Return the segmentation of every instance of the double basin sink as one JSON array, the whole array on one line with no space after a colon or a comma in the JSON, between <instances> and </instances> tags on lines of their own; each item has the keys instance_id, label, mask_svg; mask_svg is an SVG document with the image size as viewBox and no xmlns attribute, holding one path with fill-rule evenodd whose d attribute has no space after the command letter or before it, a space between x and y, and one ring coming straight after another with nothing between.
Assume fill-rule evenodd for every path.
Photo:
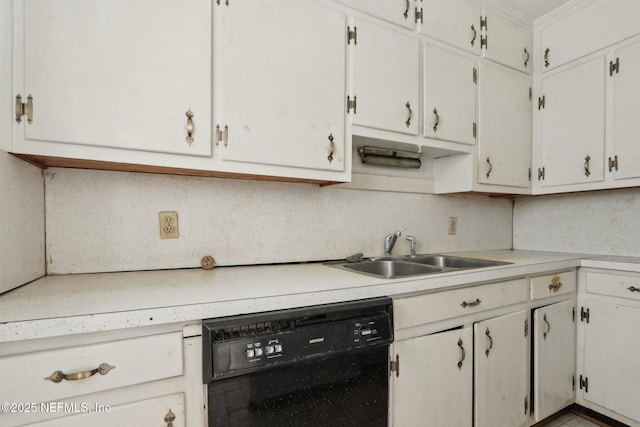
<instances>
[{"instance_id":1,"label":"double basin sink","mask_svg":"<svg viewBox=\"0 0 640 427\"><path fill-rule=\"evenodd\" d=\"M384 257L371 259L352 263L346 262L334 263L330 264L331 266L359 273L381 278L395 278L433 274L461 270L482 268L510 264L507 262L470 258L441 255L418 255L413 257L409 256L399 257Z\"/></svg>"}]
</instances>

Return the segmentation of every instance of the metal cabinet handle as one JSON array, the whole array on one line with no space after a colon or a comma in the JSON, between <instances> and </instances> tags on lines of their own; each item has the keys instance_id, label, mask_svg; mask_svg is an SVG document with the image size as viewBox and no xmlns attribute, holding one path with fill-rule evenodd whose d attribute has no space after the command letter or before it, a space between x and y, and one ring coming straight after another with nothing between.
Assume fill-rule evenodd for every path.
<instances>
[{"instance_id":1,"label":"metal cabinet handle","mask_svg":"<svg viewBox=\"0 0 640 427\"><path fill-rule=\"evenodd\" d=\"M545 68L548 68L550 64L549 61L549 55L550 49L548 48L546 48L544 52L544 64Z\"/></svg>"},{"instance_id":2,"label":"metal cabinet handle","mask_svg":"<svg viewBox=\"0 0 640 427\"><path fill-rule=\"evenodd\" d=\"M491 351L493 346L493 342L492 338L490 334L489 328L487 328L485 333L489 340L489 347L485 352L485 353L488 358L490 351Z\"/></svg>"},{"instance_id":3,"label":"metal cabinet handle","mask_svg":"<svg viewBox=\"0 0 640 427\"><path fill-rule=\"evenodd\" d=\"M186 140L189 144L190 146L194 141L193 134L194 128L193 119L194 115L190 108L189 109L186 113L187 121L187 135Z\"/></svg>"},{"instance_id":4,"label":"metal cabinet handle","mask_svg":"<svg viewBox=\"0 0 640 427\"><path fill-rule=\"evenodd\" d=\"M406 0L405 6L405 10L403 14L404 18L407 19L408 19L408 17L410 6L410 0Z\"/></svg>"},{"instance_id":5,"label":"metal cabinet handle","mask_svg":"<svg viewBox=\"0 0 640 427\"><path fill-rule=\"evenodd\" d=\"M585 172L585 176L589 177L591 173L589 169L590 167L590 161L591 159L589 155L588 154L585 158L584 168Z\"/></svg>"},{"instance_id":6,"label":"metal cabinet handle","mask_svg":"<svg viewBox=\"0 0 640 427\"><path fill-rule=\"evenodd\" d=\"M458 362L457 365L459 369L460 370L466 357L465 354L465 350L463 346L463 342L461 338L460 338L457 344L459 347L461 351L461 358Z\"/></svg>"},{"instance_id":7,"label":"metal cabinet handle","mask_svg":"<svg viewBox=\"0 0 640 427\"><path fill-rule=\"evenodd\" d=\"M473 37L470 43L471 43L471 46L474 46L476 38L477 38L477 31L472 23L471 28L471 29L473 33Z\"/></svg>"},{"instance_id":8,"label":"metal cabinet handle","mask_svg":"<svg viewBox=\"0 0 640 427\"><path fill-rule=\"evenodd\" d=\"M526 56L524 63L524 68L528 68L527 67L530 57L530 55L526 47L524 47L524 53Z\"/></svg>"},{"instance_id":9,"label":"metal cabinet handle","mask_svg":"<svg viewBox=\"0 0 640 427\"><path fill-rule=\"evenodd\" d=\"M564 285L560 282L556 283L552 283L548 285L549 290L556 292Z\"/></svg>"},{"instance_id":10,"label":"metal cabinet handle","mask_svg":"<svg viewBox=\"0 0 640 427\"><path fill-rule=\"evenodd\" d=\"M412 115L413 114L412 111L410 103L407 101L406 105L405 105L408 110L408 118L405 123L407 127L410 127L411 123Z\"/></svg>"},{"instance_id":11,"label":"metal cabinet handle","mask_svg":"<svg viewBox=\"0 0 640 427\"><path fill-rule=\"evenodd\" d=\"M544 323L545 322L547 329L547 330L543 332L543 339L547 340L546 339L547 334L550 332L551 328L551 327L546 314L544 314L543 319Z\"/></svg>"},{"instance_id":12,"label":"metal cabinet handle","mask_svg":"<svg viewBox=\"0 0 640 427\"><path fill-rule=\"evenodd\" d=\"M55 383L59 383L64 380L71 381L84 379L92 376L99 372L102 375L106 375L109 371L115 368L107 363L102 363L96 368L91 370L67 374L61 371L57 371L53 372L50 376L45 378L45 380L49 380Z\"/></svg>"},{"instance_id":13,"label":"metal cabinet handle","mask_svg":"<svg viewBox=\"0 0 640 427\"><path fill-rule=\"evenodd\" d=\"M437 130L439 123L440 118L438 113L437 108L434 108L433 112L435 116L435 122L433 128L434 133L438 131Z\"/></svg>"},{"instance_id":14,"label":"metal cabinet handle","mask_svg":"<svg viewBox=\"0 0 640 427\"><path fill-rule=\"evenodd\" d=\"M630 288L626 288L631 292L640 292L640 288L637 288L633 286L628 287Z\"/></svg>"},{"instance_id":15,"label":"metal cabinet handle","mask_svg":"<svg viewBox=\"0 0 640 427\"><path fill-rule=\"evenodd\" d=\"M327 158L329 162L330 164L334 158L333 156L335 149L334 137L333 137L332 133L331 133L328 138L330 142L330 152Z\"/></svg>"},{"instance_id":16,"label":"metal cabinet handle","mask_svg":"<svg viewBox=\"0 0 640 427\"><path fill-rule=\"evenodd\" d=\"M462 301L461 305L464 309L465 308L468 306L471 307L478 306L481 302L481 300L477 298L475 301L471 302Z\"/></svg>"},{"instance_id":17,"label":"metal cabinet handle","mask_svg":"<svg viewBox=\"0 0 640 427\"><path fill-rule=\"evenodd\" d=\"M489 167L489 169L486 174L486 177L489 178L492 171L492 164L489 157L487 157L486 161Z\"/></svg>"},{"instance_id":18,"label":"metal cabinet handle","mask_svg":"<svg viewBox=\"0 0 640 427\"><path fill-rule=\"evenodd\" d=\"M175 420L176 416L171 410L170 408L167 414L166 414L164 418L164 422L167 423L167 427L173 427L173 421Z\"/></svg>"}]
</instances>

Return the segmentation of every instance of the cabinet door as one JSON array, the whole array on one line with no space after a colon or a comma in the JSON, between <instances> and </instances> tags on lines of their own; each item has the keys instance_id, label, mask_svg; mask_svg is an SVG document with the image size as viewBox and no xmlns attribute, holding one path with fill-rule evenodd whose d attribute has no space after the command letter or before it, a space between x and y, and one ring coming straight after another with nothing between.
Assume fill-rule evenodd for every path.
<instances>
[{"instance_id":1,"label":"cabinet door","mask_svg":"<svg viewBox=\"0 0 640 427\"><path fill-rule=\"evenodd\" d=\"M419 41L396 32L369 23L354 20L357 31L357 43L353 45L353 94L357 99L357 108L353 116L353 124L415 135L418 135L419 87Z\"/></svg>"},{"instance_id":2,"label":"cabinet door","mask_svg":"<svg viewBox=\"0 0 640 427\"><path fill-rule=\"evenodd\" d=\"M345 127L345 71L346 19L342 12L312 2L295 0L243 0L216 7L220 51L219 86L220 113L216 124L228 130L225 142L221 144L221 158L226 161L285 166L334 171L344 171Z\"/></svg>"},{"instance_id":3,"label":"cabinet door","mask_svg":"<svg viewBox=\"0 0 640 427\"><path fill-rule=\"evenodd\" d=\"M602 181L604 177L605 99L605 56L599 56L542 80L544 106L541 110L541 129L542 159L541 164L545 169L545 176L542 182L543 187L572 184L578 184Z\"/></svg>"},{"instance_id":4,"label":"cabinet door","mask_svg":"<svg viewBox=\"0 0 640 427\"><path fill-rule=\"evenodd\" d=\"M528 310L518 312L480 322L474 324L475 407L475 427L518 427L526 424L528 420L528 380L529 374L528 361L529 339Z\"/></svg>"},{"instance_id":5,"label":"cabinet door","mask_svg":"<svg viewBox=\"0 0 640 427\"><path fill-rule=\"evenodd\" d=\"M618 72L613 71L614 87L613 130L613 155L617 157L617 167L608 169L614 174L615 179L640 178L640 145L637 141L640 130L640 104L638 100L640 96L640 81L638 77L640 73L640 42L636 41L632 44L624 47L614 52L614 61L618 61Z\"/></svg>"},{"instance_id":6,"label":"cabinet door","mask_svg":"<svg viewBox=\"0 0 640 427\"><path fill-rule=\"evenodd\" d=\"M486 58L517 70L528 73L532 73L532 59L533 39L532 29L527 27L504 15L498 12L488 11L486 15L487 23L487 42L484 54Z\"/></svg>"},{"instance_id":7,"label":"cabinet door","mask_svg":"<svg viewBox=\"0 0 640 427\"><path fill-rule=\"evenodd\" d=\"M481 9L476 5L464 0L421 0L418 8L421 8L423 17L420 27L420 33L454 46L476 54L480 54L480 23Z\"/></svg>"},{"instance_id":8,"label":"cabinet door","mask_svg":"<svg viewBox=\"0 0 640 427\"><path fill-rule=\"evenodd\" d=\"M475 144L474 130L475 114L476 108L475 61L425 43L424 48L424 92L423 135L427 137L469 144Z\"/></svg>"},{"instance_id":9,"label":"cabinet door","mask_svg":"<svg viewBox=\"0 0 640 427\"><path fill-rule=\"evenodd\" d=\"M398 377L393 377L393 395L392 399L393 425L398 427L416 425L419 419L419 425L429 426L468 427L472 425L472 336L471 327L395 342L393 347L400 360L400 371Z\"/></svg>"},{"instance_id":10,"label":"cabinet door","mask_svg":"<svg viewBox=\"0 0 640 427\"><path fill-rule=\"evenodd\" d=\"M362 11L366 13L400 26L410 29L414 29L415 18L415 14L413 6L413 0L336 0L336 1L356 10Z\"/></svg>"},{"instance_id":11,"label":"cabinet door","mask_svg":"<svg viewBox=\"0 0 640 427\"><path fill-rule=\"evenodd\" d=\"M479 83L479 111L478 174L477 179L479 183L525 187L530 186L529 169L531 165L531 101L529 97L531 85L530 76L483 63L480 68Z\"/></svg>"},{"instance_id":12,"label":"cabinet door","mask_svg":"<svg viewBox=\"0 0 640 427\"><path fill-rule=\"evenodd\" d=\"M25 119L18 127L18 138L32 140L206 156L211 156L211 1L205 0L90 0L27 0L15 3L17 20L17 36L24 44L24 49L17 50L17 79L16 95L21 94L25 103L28 94L33 96L33 122L27 124ZM187 142L188 110L193 113L193 143ZM64 156L64 146L60 146L60 155Z\"/></svg>"},{"instance_id":13,"label":"cabinet door","mask_svg":"<svg viewBox=\"0 0 640 427\"><path fill-rule=\"evenodd\" d=\"M584 335L583 361L584 365L578 373L583 377L588 379L588 391L582 389L582 397L586 400L615 412L624 416L640 422L640 407L638 403L637 385L640 381L640 372L638 368L638 354L640 354L640 343L637 338L640 321L640 309L617 304L606 303L598 301L588 301L589 321L581 323Z\"/></svg>"},{"instance_id":14,"label":"cabinet door","mask_svg":"<svg viewBox=\"0 0 640 427\"><path fill-rule=\"evenodd\" d=\"M534 310L533 318L534 330L533 334L534 356L534 413L536 421L540 421L557 412L574 401L575 395L574 389L576 350L575 306L574 301L565 301Z\"/></svg>"},{"instance_id":15,"label":"cabinet door","mask_svg":"<svg viewBox=\"0 0 640 427\"><path fill-rule=\"evenodd\" d=\"M185 427L184 393L175 394L116 406L111 406L97 410L93 407L87 407L91 412L84 413L29 425L45 427L78 427L110 425L133 426L163 426L171 425L175 427ZM82 404L78 403L74 408L78 407L78 412L82 412ZM60 412L60 408L54 407Z\"/></svg>"}]
</instances>

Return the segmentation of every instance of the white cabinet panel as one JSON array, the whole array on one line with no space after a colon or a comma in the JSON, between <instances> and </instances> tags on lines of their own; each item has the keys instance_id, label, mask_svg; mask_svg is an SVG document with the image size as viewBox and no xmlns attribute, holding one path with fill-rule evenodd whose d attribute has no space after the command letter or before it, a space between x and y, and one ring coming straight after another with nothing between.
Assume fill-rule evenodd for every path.
<instances>
[{"instance_id":1,"label":"white cabinet panel","mask_svg":"<svg viewBox=\"0 0 640 427\"><path fill-rule=\"evenodd\" d=\"M394 351L399 357L401 369L398 377L393 377L393 426L412 426L419 420L419 425L430 426L467 427L472 424L472 328L466 328L394 342Z\"/></svg>"},{"instance_id":2,"label":"white cabinet panel","mask_svg":"<svg viewBox=\"0 0 640 427\"><path fill-rule=\"evenodd\" d=\"M614 79L613 132L613 151L610 156L617 161L616 167L610 167L608 171L613 172L615 179L640 178L640 145L637 138L640 134L640 104L638 100L640 96L640 46L640 42L636 40L633 44L620 48L614 52L612 63L618 63L618 72L614 71L610 77Z\"/></svg>"},{"instance_id":3,"label":"white cabinet panel","mask_svg":"<svg viewBox=\"0 0 640 427\"><path fill-rule=\"evenodd\" d=\"M526 425L529 417L528 396L529 376L528 353L529 349L528 322L529 313L525 310L479 322L474 324L475 410L475 427L516 427Z\"/></svg>"},{"instance_id":4,"label":"white cabinet panel","mask_svg":"<svg viewBox=\"0 0 640 427\"><path fill-rule=\"evenodd\" d=\"M468 144L475 144L474 128L476 106L475 61L425 43L424 48L424 92L423 135L430 138L440 139Z\"/></svg>"},{"instance_id":5,"label":"white cabinet panel","mask_svg":"<svg viewBox=\"0 0 640 427\"><path fill-rule=\"evenodd\" d=\"M220 26L220 94L221 111L217 123L221 128L228 127L228 136L221 153L221 158L226 161L274 165L333 171L345 170L345 76L346 18L342 12L310 2L295 0L243 0L218 9L221 15Z\"/></svg>"},{"instance_id":6,"label":"white cabinet panel","mask_svg":"<svg viewBox=\"0 0 640 427\"><path fill-rule=\"evenodd\" d=\"M417 7L422 9L423 18L420 27L420 33L454 46L476 54L480 54L480 21L481 11L480 7L465 0L421 0Z\"/></svg>"},{"instance_id":7,"label":"white cabinet panel","mask_svg":"<svg viewBox=\"0 0 640 427\"><path fill-rule=\"evenodd\" d=\"M576 362L576 345L575 302L571 300L539 308L534 311L534 372L534 413L536 421L540 421L551 415L572 403L575 397L574 386Z\"/></svg>"},{"instance_id":8,"label":"white cabinet panel","mask_svg":"<svg viewBox=\"0 0 640 427\"><path fill-rule=\"evenodd\" d=\"M204 156L211 156L211 2L204 0L88 0L28 0L14 3L25 19L17 21L25 27L17 36L24 43L24 51L18 50L16 59L24 70L19 76L15 94L21 94L25 103L28 94L33 96L33 122L29 124L24 119L17 131L20 139ZM194 127L192 144L187 143L187 115L190 109L193 114Z\"/></svg>"},{"instance_id":9,"label":"white cabinet panel","mask_svg":"<svg viewBox=\"0 0 640 427\"><path fill-rule=\"evenodd\" d=\"M605 56L598 56L542 80L544 103L541 114L542 129L541 133L542 155L541 166L545 168L545 175L541 186L546 187L570 184L577 184L602 181L604 176L605 86Z\"/></svg>"},{"instance_id":10,"label":"white cabinet panel","mask_svg":"<svg viewBox=\"0 0 640 427\"><path fill-rule=\"evenodd\" d=\"M413 0L336 0L336 1L356 10L362 11L366 13L392 23L409 29L413 29L415 21L415 16Z\"/></svg>"},{"instance_id":11,"label":"white cabinet panel","mask_svg":"<svg viewBox=\"0 0 640 427\"><path fill-rule=\"evenodd\" d=\"M353 116L353 123L357 125L414 135L418 135L419 123L419 99L420 45L418 40L379 26L354 19L354 24L357 29L357 43L353 45L353 94L357 99L356 112L350 111Z\"/></svg>"},{"instance_id":12,"label":"white cabinet panel","mask_svg":"<svg viewBox=\"0 0 640 427\"><path fill-rule=\"evenodd\" d=\"M529 169L531 165L531 140L532 124L530 92L531 82L529 76L484 63L480 66L479 86L479 135L477 163L478 174L477 179L479 183L502 185L527 188L530 184L529 179Z\"/></svg>"},{"instance_id":13,"label":"white cabinet panel","mask_svg":"<svg viewBox=\"0 0 640 427\"><path fill-rule=\"evenodd\" d=\"M532 29L527 27L508 17L498 12L490 11L485 14L487 21L487 43L483 54L486 58L520 71L530 73L532 72L532 66L533 36Z\"/></svg>"}]
</instances>

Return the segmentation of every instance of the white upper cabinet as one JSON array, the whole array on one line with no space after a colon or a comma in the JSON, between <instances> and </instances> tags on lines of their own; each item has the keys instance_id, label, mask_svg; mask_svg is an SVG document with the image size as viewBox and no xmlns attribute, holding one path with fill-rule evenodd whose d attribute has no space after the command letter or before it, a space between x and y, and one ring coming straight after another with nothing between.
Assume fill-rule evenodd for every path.
<instances>
[{"instance_id":1,"label":"white upper cabinet","mask_svg":"<svg viewBox=\"0 0 640 427\"><path fill-rule=\"evenodd\" d=\"M34 151L29 142L38 141L203 156L211 156L211 0L164 1L154 0L54 0L26 0L14 3L16 17L16 46L25 46L16 50L15 96L19 95L26 106L32 96L33 120L16 125L16 152ZM66 157L65 147L55 146L45 154ZM188 114L193 114L191 138L188 142L189 121ZM121 159L126 162L126 151L122 151Z\"/></svg>"},{"instance_id":2,"label":"white upper cabinet","mask_svg":"<svg viewBox=\"0 0 640 427\"><path fill-rule=\"evenodd\" d=\"M529 76L495 65L484 63L480 66L479 87L479 130L477 178L479 183L500 185L526 188L530 186L529 171L531 164L532 101L530 100L531 80Z\"/></svg>"},{"instance_id":3,"label":"white upper cabinet","mask_svg":"<svg viewBox=\"0 0 640 427\"><path fill-rule=\"evenodd\" d=\"M637 141L640 134L640 89L640 42L637 38L632 43L619 48L614 52L609 64L609 78L613 80L613 132L612 149L607 160L608 171L613 174L614 179L640 178L640 146Z\"/></svg>"},{"instance_id":4,"label":"white upper cabinet","mask_svg":"<svg viewBox=\"0 0 640 427\"><path fill-rule=\"evenodd\" d=\"M464 0L421 0L415 5L422 18L418 18L420 33L459 48L478 55L481 53L481 35L480 22L481 10L479 6Z\"/></svg>"},{"instance_id":5,"label":"white upper cabinet","mask_svg":"<svg viewBox=\"0 0 640 427\"><path fill-rule=\"evenodd\" d=\"M296 0L242 0L219 7L219 44L217 88L220 106L215 123L222 133L221 157L224 162L237 162L245 164L261 164L333 171L345 171L345 74L346 18L342 12L311 2ZM247 174L253 170L246 166Z\"/></svg>"},{"instance_id":6,"label":"white upper cabinet","mask_svg":"<svg viewBox=\"0 0 640 427\"><path fill-rule=\"evenodd\" d=\"M522 72L531 73L533 68L532 52L533 50L533 34L532 29L501 13L493 10L488 10L485 13L486 26L486 41L483 48L485 58L489 59Z\"/></svg>"},{"instance_id":7,"label":"white upper cabinet","mask_svg":"<svg viewBox=\"0 0 640 427\"><path fill-rule=\"evenodd\" d=\"M414 0L334 0L353 9L364 12L368 14L389 22L410 29L414 29L415 17Z\"/></svg>"},{"instance_id":8,"label":"white upper cabinet","mask_svg":"<svg viewBox=\"0 0 640 427\"><path fill-rule=\"evenodd\" d=\"M425 137L469 144L475 144L476 91L477 71L474 60L425 43L424 48L424 96L423 133Z\"/></svg>"},{"instance_id":9,"label":"white upper cabinet","mask_svg":"<svg viewBox=\"0 0 640 427\"><path fill-rule=\"evenodd\" d=\"M574 184L584 184L602 181L604 177L605 104L605 56L597 56L542 79L542 95L538 101L538 107L541 111L541 160L537 175L543 187L549 187Z\"/></svg>"},{"instance_id":10,"label":"white upper cabinet","mask_svg":"<svg viewBox=\"0 0 640 427\"><path fill-rule=\"evenodd\" d=\"M355 107L348 110L353 119L353 125L413 135L417 135L419 130L420 44L418 40L383 27L355 19L349 29L357 31L357 42L351 41L350 45L353 61L353 90L348 99L357 101ZM354 134L358 134L358 130L354 128Z\"/></svg>"},{"instance_id":11,"label":"white upper cabinet","mask_svg":"<svg viewBox=\"0 0 640 427\"><path fill-rule=\"evenodd\" d=\"M541 61L540 66L542 71L550 70L639 33L638 18L640 14L640 3L636 0L597 0L563 18L555 20L542 28L539 57Z\"/></svg>"}]
</instances>

